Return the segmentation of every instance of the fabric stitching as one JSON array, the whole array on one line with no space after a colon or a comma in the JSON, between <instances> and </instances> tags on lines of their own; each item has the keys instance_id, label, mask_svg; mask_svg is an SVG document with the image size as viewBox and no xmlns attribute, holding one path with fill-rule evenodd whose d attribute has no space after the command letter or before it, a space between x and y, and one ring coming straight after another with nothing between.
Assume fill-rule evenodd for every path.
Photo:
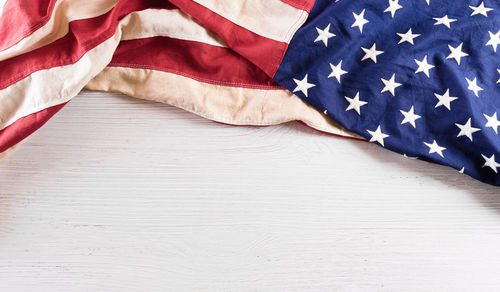
<instances>
[{"instance_id":1,"label":"fabric stitching","mask_svg":"<svg viewBox=\"0 0 500 292\"><path fill-rule=\"evenodd\" d=\"M130 63L118 63L112 62L107 66L112 67L124 67L140 69L149 69L156 70L179 75L203 82L218 85L222 85L234 87L244 87L254 89L279 90L283 90L282 86L269 86L257 84L238 82L231 82L205 78L179 71L161 67L157 66L140 64Z\"/></svg>"},{"instance_id":2,"label":"fabric stitching","mask_svg":"<svg viewBox=\"0 0 500 292\"><path fill-rule=\"evenodd\" d=\"M53 1L55 2L51 2L51 6L49 6L50 14L51 15L47 15L36 24L34 25L29 29L24 32L22 32L19 38L18 38L9 45L6 47L0 50L1 51L7 50L13 47L19 43L24 39L43 26L46 25L51 18L54 12L57 1Z\"/></svg>"}]
</instances>

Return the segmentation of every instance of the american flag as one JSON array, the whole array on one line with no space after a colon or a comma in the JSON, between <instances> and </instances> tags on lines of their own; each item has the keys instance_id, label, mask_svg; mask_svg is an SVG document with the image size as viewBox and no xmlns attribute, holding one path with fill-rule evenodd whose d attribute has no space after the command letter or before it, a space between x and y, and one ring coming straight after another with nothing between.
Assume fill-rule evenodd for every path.
<instances>
[{"instance_id":1,"label":"american flag","mask_svg":"<svg viewBox=\"0 0 500 292\"><path fill-rule=\"evenodd\" d=\"M364 139L405 155L451 166L464 173L491 184L499 184L500 150L498 110L500 59L497 51L500 35L500 2L496 0L356 0L140 0L4 0L1 6L0 31L0 154L8 151L41 126L83 89L123 92L132 96L171 104L219 122L240 125L268 125L297 120L321 131L352 138Z\"/></svg>"}]
</instances>

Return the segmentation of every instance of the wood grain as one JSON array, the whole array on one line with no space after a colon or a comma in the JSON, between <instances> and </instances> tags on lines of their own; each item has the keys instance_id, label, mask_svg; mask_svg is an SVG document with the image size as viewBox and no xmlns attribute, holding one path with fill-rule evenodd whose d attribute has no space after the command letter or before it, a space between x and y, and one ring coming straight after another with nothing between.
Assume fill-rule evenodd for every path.
<instances>
[{"instance_id":1,"label":"wood grain","mask_svg":"<svg viewBox=\"0 0 500 292\"><path fill-rule=\"evenodd\" d=\"M0 165L0 291L500 291L500 190L473 180L451 169L402 157L369 143L341 139L318 133L296 122L273 127L233 127L212 122L175 108L113 94L83 92Z\"/></svg>"}]
</instances>

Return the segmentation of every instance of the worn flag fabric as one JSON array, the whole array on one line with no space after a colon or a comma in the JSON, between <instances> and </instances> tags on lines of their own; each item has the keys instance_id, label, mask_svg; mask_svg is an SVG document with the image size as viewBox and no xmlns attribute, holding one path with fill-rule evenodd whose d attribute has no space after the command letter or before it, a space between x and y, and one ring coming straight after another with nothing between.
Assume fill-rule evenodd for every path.
<instances>
[{"instance_id":1,"label":"worn flag fabric","mask_svg":"<svg viewBox=\"0 0 500 292\"><path fill-rule=\"evenodd\" d=\"M184 12L178 9L155 10L155 18L151 15L132 30L125 33L108 66L86 85L86 89L119 92L135 97L170 104L217 122L235 125L267 126L297 120L317 130L331 134L357 138L353 134L346 131L332 120L277 84L258 67L230 49L220 37L204 27Z\"/></svg>"},{"instance_id":2,"label":"worn flag fabric","mask_svg":"<svg viewBox=\"0 0 500 292\"><path fill-rule=\"evenodd\" d=\"M500 96L500 1L492 0L168 0L81 0L0 0L0 157L41 126L85 87L93 90L116 91L140 98L168 103L219 122L241 125L270 125L297 119L319 130L356 139L364 139L401 154L453 167L461 172L488 183L500 185L500 139L498 135Z\"/></svg>"},{"instance_id":3,"label":"worn flag fabric","mask_svg":"<svg viewBox=\"0 0 500 292\"><path fill-rule=\"evenodd\" d=\"M381 146L407 156L447 165L473 177L492 184L500 185L500 135L499 130L500 120L500 0L342 0L338 1L322 0L317 2L307 22L296 34L276 75L275 80L318 109L323 111L346 128Z\"/></svg>"},{"instance_id":4,"label":"worn flag fabric","mask_svg":"<svg viewBox=\"0 0 500 292\"><path fill-rule=\"evenodd\" d=\"M353 136L326 116L276 84L265 71L270 73L276 70L293 34L307 18L311 6L297 5L292 1L268 1L259 6L268 12L258 23L250 17L258 11L237 1L229 5L220 5L223 1L198 1L184 6L199 17L208 16L220 28L224 27L228 32L223 36L233 38L229 41L240 54L228 46L224 40L167 0L138 1L94 0L90 6L88 1L38 0L39 1L9 0L1 3L0 36L0 152L4 155L18 143L45 123L85 86L95 90L118 91L141 98L169 103L219 122L242 125L272 125L297 119L316 129L337 135ZM271 22L275 17L281 25L267 29L264 24ZM237 3L241 3L246 9L238 9ZM259 53L261 49L268 52L265 56ZM226 19L238 19L237 24ZM241 55L253 59L254 64Z\"/></svg>"}]
</instances>

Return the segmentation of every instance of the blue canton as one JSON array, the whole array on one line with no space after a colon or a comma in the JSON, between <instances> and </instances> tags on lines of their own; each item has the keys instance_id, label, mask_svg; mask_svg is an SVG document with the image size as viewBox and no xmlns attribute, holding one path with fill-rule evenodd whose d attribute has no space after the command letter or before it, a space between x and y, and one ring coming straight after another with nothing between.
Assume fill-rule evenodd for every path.
<instances>
[{"instance_id":1,"label":"blue canton","mask_svg":"<svg viewBox=\"0 0 500 292\"><path fill-rule=\"evenodd\" d=\"M297 32L275 77L276 81L348 129L381 146L404 155L450 166L473 177L491 184L500 185L500 135L499 130L500 120L500 0L319 0L302 28Z\"/></svg>"}]
</instances>

